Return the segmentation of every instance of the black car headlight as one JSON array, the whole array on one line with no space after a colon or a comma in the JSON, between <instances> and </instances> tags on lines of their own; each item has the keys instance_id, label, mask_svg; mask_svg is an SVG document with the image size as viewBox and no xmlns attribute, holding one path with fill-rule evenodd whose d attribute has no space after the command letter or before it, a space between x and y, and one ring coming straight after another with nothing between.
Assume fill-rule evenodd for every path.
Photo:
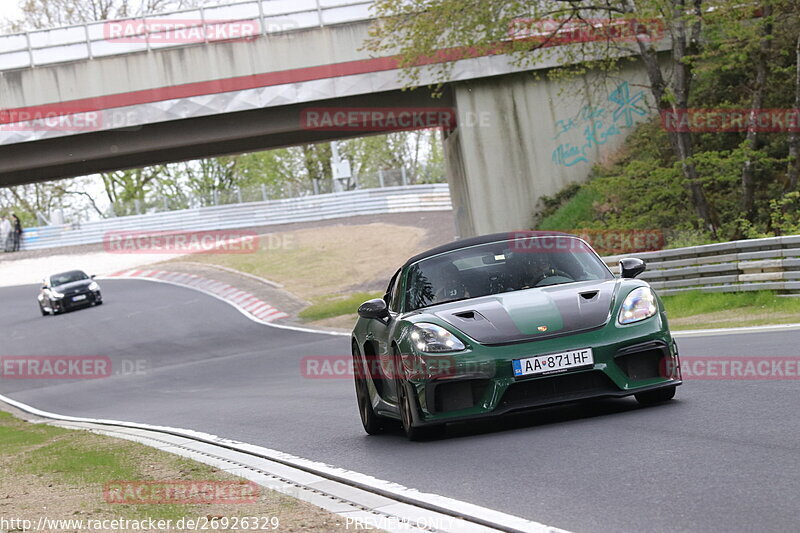
<instances>
[{"instance_id":1,"label":"black car headlight","mask_svg":"<svg viewBox=\"0 0 800 533\"><path fill-rule=\"evenodd\" d=\"M640 287L630 292L624 301L620 310L618 318L618 322L623 325L637 322L651 317L655 315L657 311L657 304L655 295L649 287Z\"/></svg>"},{"instance_id":2,"label":"black car headlight","mask_svg":"<svg viewBox=\"0 0 800 533\"><path fill-rule=\"evenodd\" d=\"M411 341L416 349L421 352L430 353L438 353L458 351L466 349L464 343L454 335L446 329L435 324L427 323L418 323L413 326L410 335Z\"/></svg>"},{"instance_id":3,"label":"black car headlight","mask_svg":"<svg viewBox=\"0 0 800 533\"><path fill-rule=\"evenodd\" d=\"M88 287L89 290L95 292L99 292L100 288L98 284L96 282L92 282Z\"/></svg>"},{"instance_id":4,"label":"black car headlight","mask_svg":"<svg viewBox=\"0 0 800 533\"><path fill-rule=\"evenodd\" d=\"M52 289L50 291L50 296L54 298L59 299L64 297L64 294Z\"/></svg>"}]
</instances>

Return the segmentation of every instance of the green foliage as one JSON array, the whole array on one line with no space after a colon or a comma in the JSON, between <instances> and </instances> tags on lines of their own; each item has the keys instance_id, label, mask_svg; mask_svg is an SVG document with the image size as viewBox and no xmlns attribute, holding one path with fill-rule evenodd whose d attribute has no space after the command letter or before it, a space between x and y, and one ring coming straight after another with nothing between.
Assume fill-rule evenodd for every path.
<instances>
[{"instance_id":1,"label":"green foliage","mask_svg":"<svg viewBox=\"0 0 800 533\"><path fill-rule=\"evenodd\" d=\"M770 217L773 231L778 235L800 234L800 192L796 191L787 194L770 202Z\"/></svg>"},{"instance_id":2,"label":"green foliage","mask_svg":"<svg viewBox=\"0 0 800 533\"><path fill-rule=\"evenodd\" d=\"M769 149L751 150L740 140L729 148L721 149L716 137L709 137L711 149L703 150L705 143L700 139L699 150L692 158L707 196L708 201L719 222L716 240L706 229L692 207L690 195L686 180L671 152L664 148L668 140L657 119L639 126L628 139L616 163L606 167L596 167L589 182L578 187L570 185L553 198L543 200L545 215L536 228L546 230L567 230L579 228L660 230L665 233L667 248L704 244L717 241L759 237L800 232L800 204L797 193L782 195L779 185L768 186L785 170L785 160L771 156ZM751 159L763 181L756 195L756 214L753 222L747 219L740 206L740 184L742 167L746 159Z\"/></svg>"}]
</instances>

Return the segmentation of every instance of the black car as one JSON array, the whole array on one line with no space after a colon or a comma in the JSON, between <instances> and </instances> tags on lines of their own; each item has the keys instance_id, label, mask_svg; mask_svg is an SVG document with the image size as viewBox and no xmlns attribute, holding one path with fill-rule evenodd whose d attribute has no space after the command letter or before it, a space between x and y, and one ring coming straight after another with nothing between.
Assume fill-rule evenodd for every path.
<instances>
[{"instance_id":1,"label":"black car","mask_svg":"<svg viewBox=\"0 0 800 533\"><path fill-rule=\"evenodd\" d=\"M50 314L56 314L83 307L102 304L103 302L100 288L93 276L88 276L84 271L74 270L52 275L44 279L38 298L39 307L43 316Z\"/></svg>"}]
</instances>

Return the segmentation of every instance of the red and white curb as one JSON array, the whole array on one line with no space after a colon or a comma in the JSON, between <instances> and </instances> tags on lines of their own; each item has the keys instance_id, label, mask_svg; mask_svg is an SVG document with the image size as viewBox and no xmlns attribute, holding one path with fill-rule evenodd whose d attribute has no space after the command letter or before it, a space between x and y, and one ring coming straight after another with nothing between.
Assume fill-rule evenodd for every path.
<instances>
[{"instance_id":1,"label":"red and white curb","mask_svg":"<svg viewBox=\"0 0 800 533\"><path fill-rule=\"evenodd\" d=\"M252 294L222 282L208 279L191 274L158 270L131 269L111 274L106 277L129 279L145 279L156 280L201 290L229 302L246 313L263 322L269 322L290 316Z\"/></svg>"}]
</instances>

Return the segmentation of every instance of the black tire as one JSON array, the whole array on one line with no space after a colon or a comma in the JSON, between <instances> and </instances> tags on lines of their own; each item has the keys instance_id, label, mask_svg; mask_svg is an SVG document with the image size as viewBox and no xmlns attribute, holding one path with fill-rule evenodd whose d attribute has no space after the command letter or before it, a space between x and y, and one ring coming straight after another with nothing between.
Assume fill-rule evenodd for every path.
<instances>
[{"instance_id":1,"label":"black tire","mask_svg":"<svg viewBox=\"0 0 800 533\"><path fill-rule=\"evenodd\" d=\"M41 316L48 316L49 314L48 312L44 310L43 306L40 303L39 305L41 314L43 315Z\"/></svg>"},{"instance_id":2,"label":"black tire","mask_svg":"<svg viewBox=\"0 0 800 533\"><path fill-rule=\"evenodd\" d=\"M103 301L101 300L95 302L95 305L98 306L103 304Z\"/></svg>"},{"instance_id":3,"label":"black tire","mask_svg":"<svg viewBox=\"0 0 800 533\"><path fill-rule=\"evenodd\" d=\"M408 393L406 380L401 376L402 372L402 368L399 354L395 351L395 362L394 369L396 386L398 397L398 407L400 412L401 424L406 437L411 441L423 441L441 438L444 433L445 425L423 426L413 426L413 403Z\"/></svg>"},{"instance_id":4,"label":"black tire","mask_svg":"<svg viewBox=\"0 0 800 533\"><path fill-rule=\"evenodd\" d=\"M355 388L360 417L365 431L368 435L375 435L383 433L386 430L387 420L375 414L371 401L364 366L354 346L353 360L354 359Z\"/></svg>"},{"instance_id":5,"label":"black tire","mask_svg":"<svg viewBox=\"0 0 800 533\"><path fill-rule=\"evenodd\" d=\"M670 400L675 396L676 390L676 386L664 388L651 391L635 394L635 397L638 402L643 405L650 405L665 402Z\"/></svg>"}]
</instances>

